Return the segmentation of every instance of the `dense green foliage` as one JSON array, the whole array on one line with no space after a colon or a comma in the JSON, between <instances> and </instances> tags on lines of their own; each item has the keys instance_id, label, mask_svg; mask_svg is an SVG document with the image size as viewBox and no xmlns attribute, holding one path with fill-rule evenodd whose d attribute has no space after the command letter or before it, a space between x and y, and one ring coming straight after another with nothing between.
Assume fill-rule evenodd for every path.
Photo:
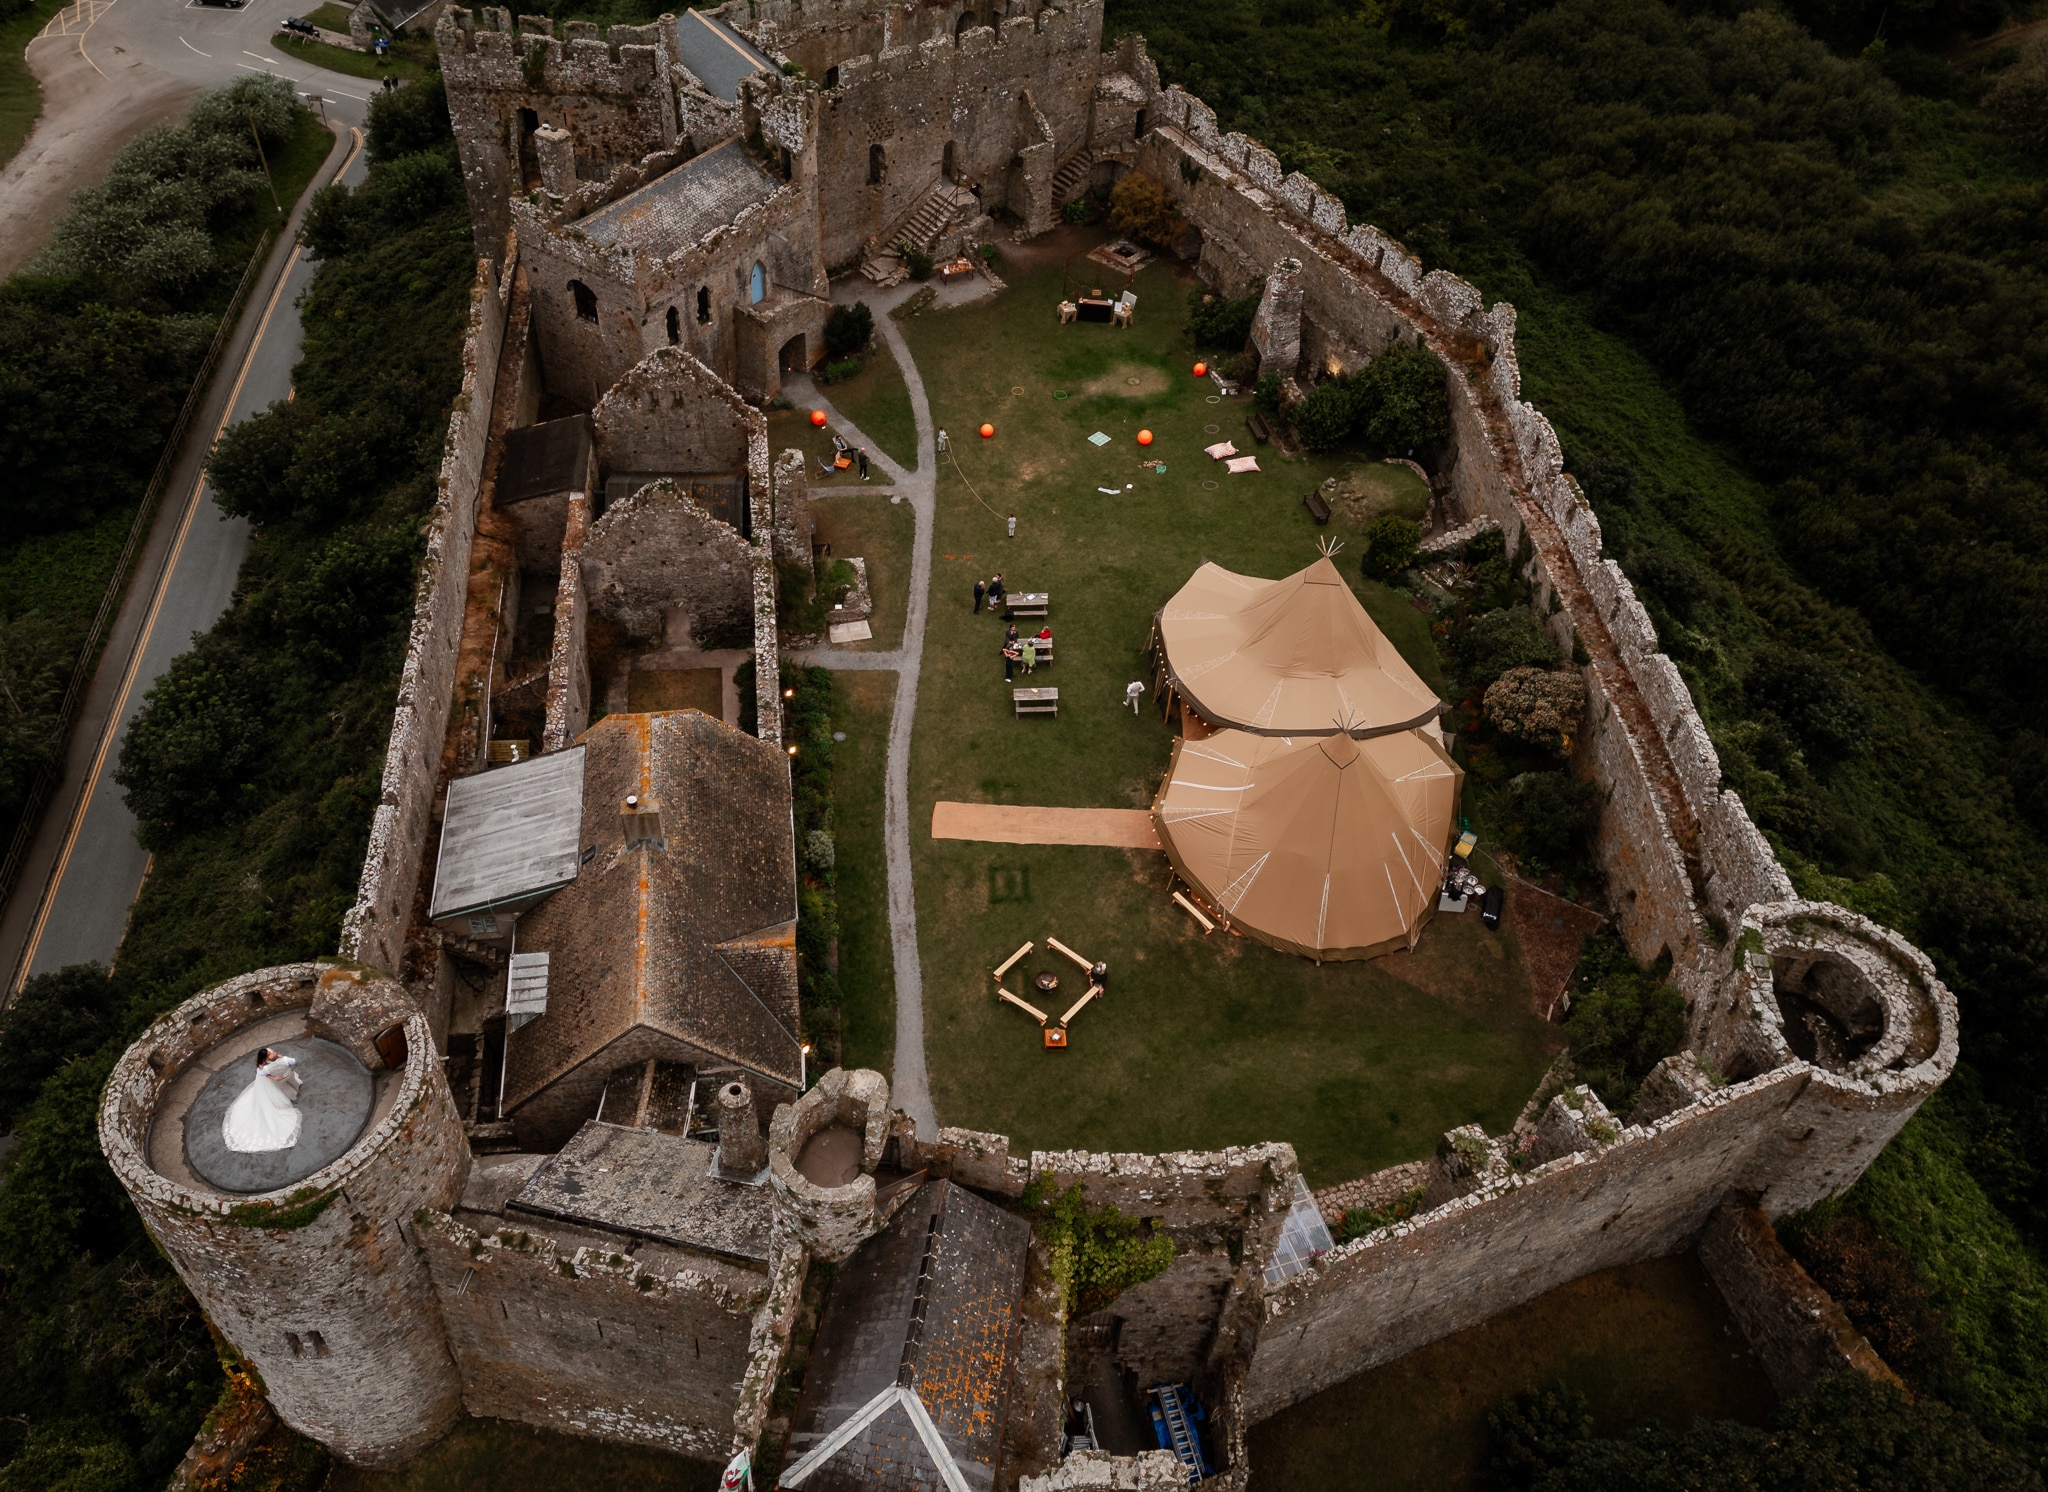
<instances>
[{"instance_id":1,"label":"dense green foliage","mask_svg":"<svg viewBox=\"0 0 2048 1492\"><path fill-rule=\"evenodd\" d=\"M1668 958L1648 971L1636 965L1616 934L1604 929L1586 939L1569 988L1570 1007L1564 1024L1576 1078L1590 1085L1612 1112L1626 1116L1644 1079L1658 1062L1684 1045L1686 1004L1668 980Z\"/></svg>"},{"instance_id":2,"label":"dense green foliage","mask_svg":"<svg viewBox=\"0 0 2048 1492\"><path fill-rule=\"evenodd\" d=\"M1444 368L1433 352L1397 343L1357 372L1328 378L1314 387L1291 416L1307 447L1325 452L1357 439L1378 452L1432 459L1450 437L1450 415Z\"/></svg>"},{"instance_id":3,"label":"dense green foliage","mask_svg":"<svg viewBox=\"0 0 2048 1492\"><path fill-rule=\"evenodd\" d=\"M235 428L222 443L220 465L239 509L263 518L229 612L160 680L131 735L121 771L156 857L113 976L81 968L32 980L0 1029L0 1107L12 1115L19 1144L5 1161L0 1214L0 1489L67 1486L111 1492L160 1486L221 1388L221 1371L197 1308L147 1239L97 1148L98 1095L119 1052L154 1016L215 978L332 950L359 873L411 603L411 584L449 403L460 384L460 342L473 270L469 228L460 200L408 226L392 218L383 233L324 260L300 310L306 338L289 415L273 411ZM373 107L370 202L389 200L380 178L419 150L384 154L391 98ZM366 455L331 437L374 429L382 448ZM426 149L453 159L445 121Z\"/></svg>"},{"instance_id":4,"label":"dense green foliage","mask_svg":"<svg viewBox=\"0 0 2048 1492\"><path fill-rule=\"evenodd\" d=\"M849 305L835 305L827 317L824 335L826 358L835 360L853 356L864 350L873 338L873 313L864 301L857 301Z\"/></svg>"},{"instance_id":5,"label":"dense green foliage","mask_svg":"<svg viewBox=\"0 0 2048 1492\"><path fill-rule=\"evenodd\" d=\"M2048 1343L2035 1330L1964 1330L2007 1290L2034 1301L2048 1221L2047 901L2040 877L2048 790L2043 744L2044 555L2043 446L2048 161L2016 152L2028 83L1959 70L1902 42L1997 17L1935 0L1891 7L1893 44L1860 55L1886 7L1857 0L1798 0L1789 14L1693 0L1388 0L1358 8L1323 0L1114 0L1109 30L1144 31L1164 72L1345 200L1350 212L1518 307L1523 388L1559 429L1569 463L1700 707L1726 777L1776 847L1800 891L1867 911L1920 941L1958 996L1977 1140L1937 1145L1931 1116L1911 1125L1891 1153L1944 1158L1884 1184L1884 1219L1921 1218L1916 1183L1947 1199L1938 1228L1885 1223L1886 1236L1933 1289L1980 1397L1961 1405L1997 1431L2028 1421L2048 1379ZM1467 808L1480 824L1517 767L1482 740L1467 760ZM1496 610L1515 600L1515 557L1480 562ZM1527 660L1489 655L1452 625L1470 674Z\"/></svg>"},{"instance_id":6,"label":"dense green foliage","mask_svg":"<svg viewBox=\"0 0 2048 1492\"><path fill-rule=\"evenodd\" d=\"M1361 569L1366 578L1391 583L1400 579L1414 564L1421 535L1420 525L1413 520L1396 514L1384 514L1367 528L1362 546Z\"/></svg>"},{"instance_id":7,"label":"dense green foliage","mask_svg":"<svg viewBox=\"0 0 2048 1492\"><path fill-rule=\"evenodd\" d=\"M1054 1192L1049 1175L1032 1181L1019 1201L1047 1249L1050 1271L1065 1300L1069 1318L1103 1309L1124 1291L1162 1273L1177 1255L1172 1237L1108 1205L1090 1212L1077 1182L1062 1192Z\"/></svg>"},{"instance_id":8,"label":"dense green foliage","mask_svg":"<svg viewBox=\"0 0 2048 1492\"><path fill-rule=\"evenodd\" d=\"M1198 348L1233 353L1243 349L1248 340L1260 299L1255 295L1234 300L1224 299L1198 288L1189 294L1187 331L1190 338Z\"/></svg>"}]
</instances>

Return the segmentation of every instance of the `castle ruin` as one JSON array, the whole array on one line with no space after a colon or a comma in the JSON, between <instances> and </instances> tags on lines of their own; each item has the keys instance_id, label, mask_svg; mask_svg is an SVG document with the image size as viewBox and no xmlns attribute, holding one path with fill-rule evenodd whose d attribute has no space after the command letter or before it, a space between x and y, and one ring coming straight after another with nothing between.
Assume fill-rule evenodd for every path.
<instances>
[{"instance_id":1,"label":"castle ruin","mask_svg":"<svg viewBox=\"0 0 2048 1492\"><path fill-rule=\"evenodd\" d=\"M1160 78L1137 37L1103 52L1101 5L763 1L611 31L451 9L436 28L480 253L464 356L366 865L337 960L254 972L201 993L157 1022L120 1061L102 1103L101 1143L152 1234L223 1335L258 1369L281 1418L361 1465L401 1464L469 1412L723 1461L760 1444L813 1260L910 1303L864 1316L904 1366L886 1382L820 1343L789 1437L783 1486L859 1486L886 1462L911 1486L1180 1486L1171 1457L1060 1456L1066 1366L1083 1332L1141 1381L1190 1381L1214 1404L1219 1477L1244 1486L1246 1427L1318 1391L1593 1271L1696 1247L1775 1384L1790 1393L1825 1371L1883 1367L1777 1246L1768 1223L1847 1188L1954 1066L1956 1005L1918 949L1850 911L1802 900L1720 773L1712 744L1540 413L1520 398L1513 308L1433 270ZM776 566L810 557L803 457L772 454L760 405L820 358L831 276L906 240L931 253L1047 230L1070 194L1133 169L1165 185L1200 240L1200 273L1222 293L1262 295L1253 337L1264 368L1304 386L1404 341L1430 347L1452 371L1446 525L1494 524L1527 553L1541 617L1582 670L1589 700L1573 766L1604 789L1597 847L1632 952L1667 956L1688 1008L1688 1043L1614 1116L1584 1089L1550 1097L1526 1157L1474 1126L1451 1133L1435 1159L1358 1183L1361 1196L1428 1188L1415 1217L1324 1250L1290 1145L1183 1154L1012 1153L1004 1136L918 1128L875 1072L811 1070L796 1029L790 793L780 736ZM1006 1204L1043 1176L1173 1236L1174 1264L1086 1321L1069 1321ZM200 1143L222 1086L260 1046L297 1044L346 1076L354 1107L325 1113L302 1175L238 1171ZM630 711L619 658L658 648L751 662L753 734L710 716ZM996 1420L969 1422L937 1364L960 1343L921 1324L927 1297L988 1324L971 1391Z\"/></svg>"}]
</instances>

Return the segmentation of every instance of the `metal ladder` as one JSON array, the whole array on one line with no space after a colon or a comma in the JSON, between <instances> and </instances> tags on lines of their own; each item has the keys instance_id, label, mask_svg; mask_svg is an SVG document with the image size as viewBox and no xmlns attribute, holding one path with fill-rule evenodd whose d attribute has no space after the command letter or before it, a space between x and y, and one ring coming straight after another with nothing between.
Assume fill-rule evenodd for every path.
<instances>
[{"instance_id":1,"label":"metal ladder","mask_svg":"<svg viewBox=\"0 0 2048 1492\"><path fill-rule=\"evenodd\" d=\"M1190 1422L1181 1402L1181 1386L1175 1385L1155 1388L1152 1392L1156 1402L1154 1417L1162 1431L1161 1438L1164 1448L1171 1450L1189 1471L1191 1482L1199 1481L1209 1474L1194 1427Z\"/></svg>"}]
</instances>

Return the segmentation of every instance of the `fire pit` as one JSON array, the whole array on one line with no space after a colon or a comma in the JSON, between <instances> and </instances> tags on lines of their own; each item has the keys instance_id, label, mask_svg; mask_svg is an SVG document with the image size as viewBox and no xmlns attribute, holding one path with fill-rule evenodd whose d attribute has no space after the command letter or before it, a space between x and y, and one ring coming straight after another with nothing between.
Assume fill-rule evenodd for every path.
<instances>
[{"instance_id":1,"label":"fire pit","mask_svg":"<svg viewBox=\"0 0 2048 1492\"><path fill-rule=\"evenodd\" d=\"M1050 995L1057 991L1060 982L1058 975L1049 970L1039 972L1035 977L1034 986L1041 995Z\"/></svg>"}]
</instances>

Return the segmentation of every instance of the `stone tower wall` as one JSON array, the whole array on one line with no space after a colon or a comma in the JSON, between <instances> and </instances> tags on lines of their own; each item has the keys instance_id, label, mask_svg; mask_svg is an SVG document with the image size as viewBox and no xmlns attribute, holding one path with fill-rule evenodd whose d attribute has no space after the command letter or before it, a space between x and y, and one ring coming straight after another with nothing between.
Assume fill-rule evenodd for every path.
<instances>
[{"instance_id":1,"label":"stone tower wall","mask_svg":"<svg viewBox=\"0 0 2048 1492\"><path fill-rule=\"evenodd\" d=\"M466 1177L470 1154L426 1020L390 980L376 979L355 995L402 1001L409 1054L394 1095L354 1146L336 1162L280 1193L239 1197L180 1184L151 1169L147 1145L159 1098L193 1058L253 1021L314 1003L317 983L330 982L321 998L348 998L352 975L303 963L251 973L197 995L157 1022L124 1056L109 1081L100 1116L101 1145L149 1231L214 1325L259 1371L279 1417L353 1463L399 1465L445 1433L461 1413L461 1392L424 1261L408 1228L419 1209L453 1206Z\"/></svg>"}]
</instances>

